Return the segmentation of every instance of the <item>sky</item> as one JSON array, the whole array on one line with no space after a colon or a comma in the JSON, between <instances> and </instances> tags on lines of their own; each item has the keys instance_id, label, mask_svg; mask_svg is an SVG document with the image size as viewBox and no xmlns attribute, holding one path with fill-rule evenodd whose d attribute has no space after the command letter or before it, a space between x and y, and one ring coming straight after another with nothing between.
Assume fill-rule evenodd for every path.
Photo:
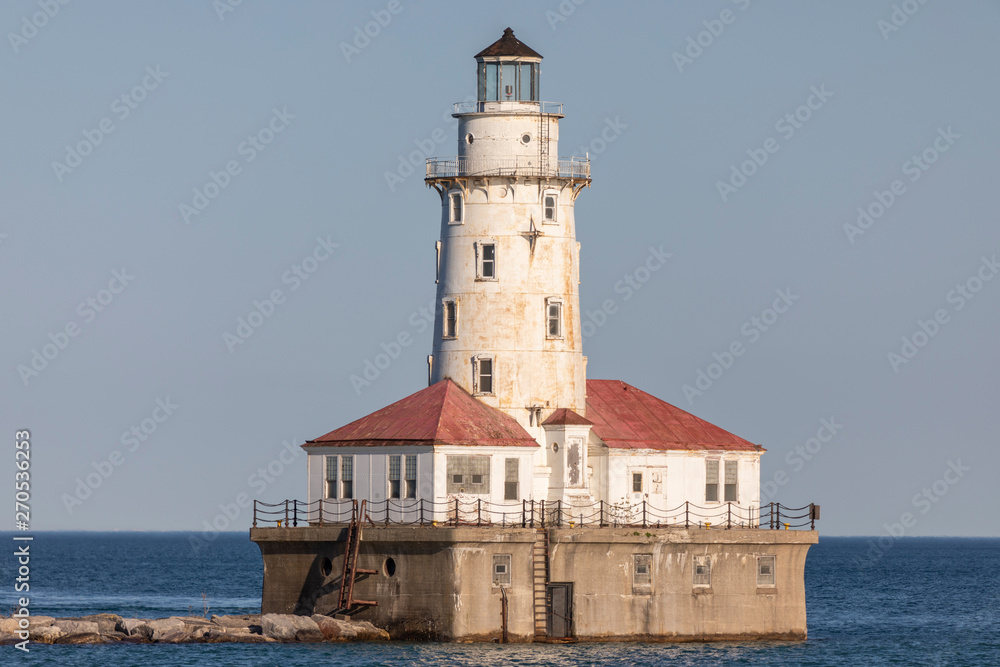
<instances>
[{"instance_id":1,"label":"sky","mask_svg":"<svg viewBox=\"0 0 1000 667\"><path fill-rule=\"evenodd\" d=\"M305 456L297 446L425 387L431 337L424 313L434 299L434 246L439 230L439 198L422 183L423 159L458 152L452 104L475 95L475 55L507 28L543 56L541 97L564 105L559 156L590 155L594 183L576 202L589 377L623 380L764 447L761 499L790 505L821 504L821 535L1000 535L992 473L999 469L1000 237L996 209L1000 3L864 0L812 3L747 0L677 3L582 0L473 3L399 0L367 2L75 2L11 0L0 6L2 107L0 130L0 438L0 490L14 496L16 432L29 430L31 529L59 530L245 530L252 516L236 499L306 498ZM672 254L659 271L641 270L653 252ZM404 332L414 344L393 347Z\"/></svg>"}]
</instances>

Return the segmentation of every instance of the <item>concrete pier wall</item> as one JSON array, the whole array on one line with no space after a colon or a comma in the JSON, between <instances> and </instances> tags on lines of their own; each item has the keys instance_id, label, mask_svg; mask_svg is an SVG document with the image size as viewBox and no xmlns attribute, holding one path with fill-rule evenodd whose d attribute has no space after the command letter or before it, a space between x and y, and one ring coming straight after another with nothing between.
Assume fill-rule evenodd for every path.
<instances>
[{"instance_id":1,"label":"concrete pier wall","mask_svg":"<svg viewBox=\"0 0 1000 667\"><path fill-rule=\"evenodd\" d=\"M571 583L571 635L582 640L628 640L805 639L806 633L804 566L808 547L818 541L816 531L607 528L550 528L550 582ZM501 584L495 583L494 556L510 556L510 584L504 584L509 602L508 631L511 641L534 641L532 551L537 534L532 528L396 526L366 526L363 531L357 567L379 571L377 575L361 575L354 586L354 598L379 602L353 615L386 629L393 638L489 641L501 635ZM259 545L265 562L261 613L330 614L337 606L342 571L345 525L251 529L251 539ZM708 575L696 576L695 558L700 565L710 562Z\"/></svg>"}]
</instances>

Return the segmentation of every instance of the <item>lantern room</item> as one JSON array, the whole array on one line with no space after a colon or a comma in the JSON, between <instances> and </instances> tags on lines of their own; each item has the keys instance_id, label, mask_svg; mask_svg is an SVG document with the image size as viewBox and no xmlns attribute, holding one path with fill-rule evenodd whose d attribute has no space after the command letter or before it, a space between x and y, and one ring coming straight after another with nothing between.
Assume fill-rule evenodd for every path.
<instances>
[{"instance_id":1,"label":"lantern room","mask_svg":"<svg viewBox=\"0 0 1000 667\"><path fill-rule=\"evenodd\" d=\"M537 102L540 98L539 93L540 63L542 56L516 38L512 29L507 27L501 38L475 56L477 64L478 93L477 98L479 102Z\"/></svg>"}]
</instances>

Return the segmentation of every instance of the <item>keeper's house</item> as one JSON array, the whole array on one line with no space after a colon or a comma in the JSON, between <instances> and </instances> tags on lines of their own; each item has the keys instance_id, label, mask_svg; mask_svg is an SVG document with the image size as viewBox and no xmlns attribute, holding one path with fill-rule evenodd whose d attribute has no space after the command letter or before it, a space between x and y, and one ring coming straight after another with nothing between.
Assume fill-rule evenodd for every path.
<instances>
[{"instance_id":1,"label":"keeper's house","mask_svg":"<svg viewBox=\"0 0 1000 667\"><path fill-rule=\"evenodd\" d=\"M374 621L396 637L486 640L804 638L806 631L803 568L819 507L788 510L774 504L760 505L760 457L765 449L623 382L586 379L579 301L580 246L576 239L575 201L591 180L587 157L557 157L562 105L540 100L541 56L518 40L508 28L500 39L476 55L477 101L456 104L457 156L428 159L425 181L440 197L440 236L434 251L438 302L427 388L303 445L308 453L308 499L269 505L257 501L252 536L265 557L263 612L347 613Z\"/></svg>"}]
</instances>

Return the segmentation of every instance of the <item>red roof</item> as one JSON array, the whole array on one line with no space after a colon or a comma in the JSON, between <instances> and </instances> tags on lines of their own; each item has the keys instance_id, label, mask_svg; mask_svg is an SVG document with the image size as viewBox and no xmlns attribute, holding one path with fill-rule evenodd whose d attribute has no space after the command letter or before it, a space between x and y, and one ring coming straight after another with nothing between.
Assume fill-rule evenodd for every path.
<instances>
[{"instance_id":1,"label":"red roof","mask_svg":"<svg viewBox=\"0 0 1000 667\"><path fill-rule=\"evenodd\" d=\"M587 417L593 424L592 431L611 448L669 450L729 450L764 451L763 447L754 444L632 386L617 380L587 380Z\"/></svg>"},{"instance_id":2,"label":"red roof","mask_svg":"<svg viewBox=\"0 0 1000 667\"><path fill-rule=\"evenodd\" d=\"M368 446L415 445L513 446L538 447L537 443L514 418L475 399L450 379L445 379L375 412L307 443L304 447L333 446L349 447Z\"/></svg>"},{"instance_id":3,"label":"red roof","mask_svg":"<svg viewBox=\"0 0 1000 667\"><path fill-rule=\"evenodd\" d=\"M559 408L552 413L542 424L543 426L550 425L590 425L593 423L572 410L565 408Z\"/></svg>"}]
</instances>

